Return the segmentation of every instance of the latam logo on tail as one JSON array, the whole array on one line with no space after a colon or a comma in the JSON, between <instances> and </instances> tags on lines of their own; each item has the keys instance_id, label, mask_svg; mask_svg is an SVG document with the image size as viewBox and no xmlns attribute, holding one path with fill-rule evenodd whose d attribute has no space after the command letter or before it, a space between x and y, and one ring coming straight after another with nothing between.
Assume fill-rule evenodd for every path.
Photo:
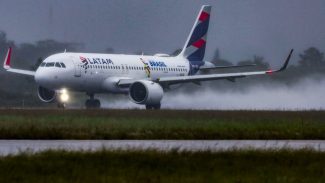
<instances>
[{"instance_id":1,"label":"latam logo on tail","mask_svg":"<svg viewBox=\"0 0 325 183\"><path fill-rule=\"evenodd\" d=\"M110 65L114 65L114 63L111 59L97 58L91 58L93 59L87 58L81 56L79 57L81 61L85 66L89 64L103 64Z\"/></svg>"}]
</instances>

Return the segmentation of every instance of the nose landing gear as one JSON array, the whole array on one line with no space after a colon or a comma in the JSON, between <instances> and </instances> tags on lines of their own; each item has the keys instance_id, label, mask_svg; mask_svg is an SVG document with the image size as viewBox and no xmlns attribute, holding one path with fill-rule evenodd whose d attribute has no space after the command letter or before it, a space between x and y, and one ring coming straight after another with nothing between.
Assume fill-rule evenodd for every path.
<instances>
[{"instance_id":1,"label":"nose landing gear","mask_svg":"<svg viewBox=\"0 0 325 183\"><path fill-rule=\"evenodd\" d=\"M61 109L65 109L66 108L66 104L62 102L58 102L57 105L58 108Z\"/></svg>"},{"instance_id":2,"label":"nose landing gear","mask_svg":"<svg viewBox=\"0 0 325 183\"><path fill-rule=\"evenodd\" d=\"M94 98L94 94L86 94L91 98L87 100L86 99L85 105L87 109L99 109L101 105L99 100Z\"/></svg>"},{"instance_id":3,"label":"nose landing gear","mask_svg":"<svg viewBox=\"0 0 325 183\"><path fill-rule=\"evenodd\" d=\"M148 110L153 110L151 109L158 110L161 108L161 104L159 103L160 104L148 105L147 103L146 108Z\"/></svg>"}]
</instances>

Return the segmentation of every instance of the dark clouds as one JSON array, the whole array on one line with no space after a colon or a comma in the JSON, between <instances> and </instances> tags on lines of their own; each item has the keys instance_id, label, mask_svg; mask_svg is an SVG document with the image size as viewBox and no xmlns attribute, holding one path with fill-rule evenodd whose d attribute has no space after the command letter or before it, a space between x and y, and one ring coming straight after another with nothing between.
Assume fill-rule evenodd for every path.
<instances>
[{"instance_id":1,"label":"dark clouds","mask_svg":"<svg viewBox=\"0 0 325 183\"><path fill-rule=\"evenodd\" d=\"M87 51L100 52L108 47L112 47L119 53L131 53L141 50L148 54L153 54L158 52L171 53L177 48L182 47L200 7L203 3L213 5L211 24L208 37L207 59L211 58L215 49L220 48L222 56L234 61L251 58L255 54L261 55L274 66L278 66L286 55L290 48L296 48L300 52L310 46L316 46L325 52L325 1L321 0L276 0L272 1L250 0L241 1L235 0L202 1L194 0L166 0L162 1L132 0L107 0L31 0L27 1L19 0L0 0L0 30L7 31L9 39L19 42L31 42L49 38L61 41L69 41L85 43Z\"/></svg>"}]
</instances>

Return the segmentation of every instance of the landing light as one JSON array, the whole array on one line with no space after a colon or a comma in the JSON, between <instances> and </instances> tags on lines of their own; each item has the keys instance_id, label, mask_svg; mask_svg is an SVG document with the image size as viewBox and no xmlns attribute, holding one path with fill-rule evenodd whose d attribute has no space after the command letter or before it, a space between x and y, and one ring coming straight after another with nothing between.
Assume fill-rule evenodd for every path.
<instances>
[{"instance_id":1,"label":"landing light","mask_svg":"<svg viewBox=\"0 0 325 183\"><path fill-rule=\"evenodd\" d=\"M69 97L68 93L66 89L62 89L60 92L60 101L63 102L68 102L69 98Z\"/></svg>"}]
</instances>

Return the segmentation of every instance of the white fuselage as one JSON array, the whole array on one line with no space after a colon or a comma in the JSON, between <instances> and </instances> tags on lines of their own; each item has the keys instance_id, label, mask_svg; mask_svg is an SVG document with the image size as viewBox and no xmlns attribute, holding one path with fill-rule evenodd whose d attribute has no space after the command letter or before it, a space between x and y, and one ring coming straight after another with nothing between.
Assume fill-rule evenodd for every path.
<instances>
[{"instance_id":1,"label":"white fuselage","mask_svg":"<svg viewBox=\"0 0 325 183\"><path fill-rule=\"evenodd\" d=\"M77 53L60 53L47 57L35 73L35 79L38 85L54 90L59 90L65 88L74 91L93 93L127 93L129 88L122 88L117 86L117 82L121 79L147 80L148 79L155 80L162 77L175 76L182 76L189 75L190 71L189 61L182 57L153 56L139 55L106 54Z\"/></svg>"}]
</instances>

